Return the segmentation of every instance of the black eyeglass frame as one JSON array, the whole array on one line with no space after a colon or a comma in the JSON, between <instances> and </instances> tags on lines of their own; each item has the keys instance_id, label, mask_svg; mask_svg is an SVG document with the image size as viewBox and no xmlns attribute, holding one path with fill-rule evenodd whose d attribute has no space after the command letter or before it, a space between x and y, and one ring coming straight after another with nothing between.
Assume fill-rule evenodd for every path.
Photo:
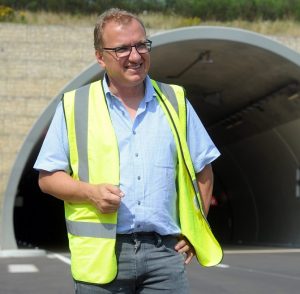
<instances>
[{"instance_id":1,"label":"black eyeglass frame","mask_svg":"<svg viewBox=\"0 0 300 294\"><path fill-rule=\"evenodd\" d=\"M134 45L122 46L112 48L106 47L102 48L102 50L107 51L114 51L117 58L127 57L131 54L133 46L139 54L145 54L150 52L151 50L152 41L148 39L147 38L145 42L140 42ZM129 52L128 55L119 57L117 51L124 48L130 48L130 51L127 52ZM141 45L146 45L147 49L148 49L147 52L140 53L137 47L137 46Z\"/></svg>"}]
</instances>

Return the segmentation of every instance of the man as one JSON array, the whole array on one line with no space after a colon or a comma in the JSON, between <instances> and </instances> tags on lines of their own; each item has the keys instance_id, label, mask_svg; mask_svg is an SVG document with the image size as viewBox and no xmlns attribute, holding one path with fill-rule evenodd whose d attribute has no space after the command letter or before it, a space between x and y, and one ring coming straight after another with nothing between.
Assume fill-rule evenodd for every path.
<instances>
[{"instance_id":1,"label":"man","mask_svg":"<svg viewBox=\"0 0 300 294\"><path fill-rule=\"evenodd\" d=\"M180 87L173 87L150 80L149 76L151 41L147 40L144 25L137 17L125 11L111 8L100 16L94 30L94 43L97 61L107 71L102 81L98 81L65 94L54 116L35 166L40 171L39 184L43 192L50 194L64 201L66 218L72 262L72 274L75 281L75 292L81 294L94 293L189 293L185 267L196 253L199 261L205 265L217 264L221 257L219 247L211 233L205 219L210 204L213 184L211 162L218 157L219 153L189 103L185 104L184 93ZM174 109L164 89L173 89L177 100L180 116ZM200 189L201 201L198 193L196 188Z\"/></svg>"}]
</instances>

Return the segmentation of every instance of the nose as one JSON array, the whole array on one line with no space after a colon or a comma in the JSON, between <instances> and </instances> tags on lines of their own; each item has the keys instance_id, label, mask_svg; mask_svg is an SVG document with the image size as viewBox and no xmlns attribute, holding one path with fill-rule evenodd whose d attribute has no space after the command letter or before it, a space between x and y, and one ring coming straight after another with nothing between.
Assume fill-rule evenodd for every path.
<instances>
[{"instance_id":1,"label":"nose","mask_svg":"<svg viewBox=\"0 0 300 294\"><path fill-rule=\"evenodd\" d=\"M137 60L141 59L141 55L137 50L135 46L133 46L129 56L130 61L131 60Z\"/></svg>"}]
</instances>

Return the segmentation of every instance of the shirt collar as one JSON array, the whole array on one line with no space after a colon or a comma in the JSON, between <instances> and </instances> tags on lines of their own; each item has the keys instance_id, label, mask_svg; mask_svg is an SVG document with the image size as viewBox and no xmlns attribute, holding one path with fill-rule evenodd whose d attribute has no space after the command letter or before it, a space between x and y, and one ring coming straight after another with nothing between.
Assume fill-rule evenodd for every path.
<instances>
[{"instance_id":1,"label":"shirt collar","mask_svg":"<svg viewBox=\"0 0 300 294\"><path fill-rule=\"evenodd\" d=\"M145 79L145 94L144 99L146 103L151 101L156 95L156 94L152 85L150 77L147 75ZM105 94L107 101L108 99L111 103L112 101L112 99L116 97L111 93L109 88L108 85L108 77L106 73L105 74L103 80L103 90Z\"/></svg>"}]
</instances>

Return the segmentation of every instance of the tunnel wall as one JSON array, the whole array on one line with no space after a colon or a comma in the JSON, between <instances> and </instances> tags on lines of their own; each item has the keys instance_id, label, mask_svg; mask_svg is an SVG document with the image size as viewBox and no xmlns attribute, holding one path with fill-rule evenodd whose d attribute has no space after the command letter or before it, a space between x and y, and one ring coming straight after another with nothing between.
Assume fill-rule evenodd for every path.
<instances>
[{"instance_id":1,"label":"tunnel wall","mask_svg":"<svg viewBox=\"0 0 300 294\"><path fill-rule=\"evenodd\" d=\"M12 206L15 199L14 193L7 197L7 190L11 176L16 174L13 171L19 153L24 151L24 144L34 124L58 92L81 71L94 61L94 57L92 27L76 26L42 25L31 25L0 22L0 139L0 227L8 225L1 220L11 223L12 215L11 208L8 213L6 208ZM0 232L0 238L6 243L7 238L14 240L14 235L9 233L4 237Z\"/></svg>"},{"instance_id":2,"label":"tunnel wall","mask_svg":"<svg viewBox=\"0 0 300 294\"><path fill-rule=\"evenodd\" d=\"M214 168L226 185L230 198L234 223L233 230L233 240L241 243L254 242L267 244L271 243L296 245L300 243L298 238L299 230L296 225L299 220L299 201L295 197L295 170L298 166L298 162L300 146L294 141L295 134L299 133L299 121L294 121L286 125L283 125L273 130L221 148L222 158L215 163ZM52 101L39 118L27 136L13 166L5 192L0 225L0 249L9 249L17 247L15 240L13 224L13 214L15 197L19 189L18 185L26 169L31 168L30 158L35 157L35 153L41 138L46 130L60 98L60 92ZM158 47L170 43L180 42L190 39L218 39L222 40L233 39L237 42L258 45L265 49L282 55L300 65L298 54L284 47L261 36L240 30L217 28L204 28L198 27L164 33L153 37L154 44ZM93 64L62 89L61 93L80 86L99 77L102 73L97 64ZM286 178L280 180L283 171ZM276 174L276 182L272 176ZM155 78L160 79L159 74ZM269 151L274 149L274 153ZM286 226L290 230L285 230Z\"/></svg>"},{"instance_id":3,"label":"tunnel wall","mask_svg":"<svg viewBox=\"0 0 300 294\"><path fill-rule=\"evenodd\" d=\"M52 99L58 92L62 88L80 72L95 60L93 46L92 28L76 26L38 25L31 25L0 22L0 137L0 205L4 197L4 192L17 154L20 150L25 138L36 121ZM18 50L15 48L18 43Z\"/></svg>"}]
</instances>

